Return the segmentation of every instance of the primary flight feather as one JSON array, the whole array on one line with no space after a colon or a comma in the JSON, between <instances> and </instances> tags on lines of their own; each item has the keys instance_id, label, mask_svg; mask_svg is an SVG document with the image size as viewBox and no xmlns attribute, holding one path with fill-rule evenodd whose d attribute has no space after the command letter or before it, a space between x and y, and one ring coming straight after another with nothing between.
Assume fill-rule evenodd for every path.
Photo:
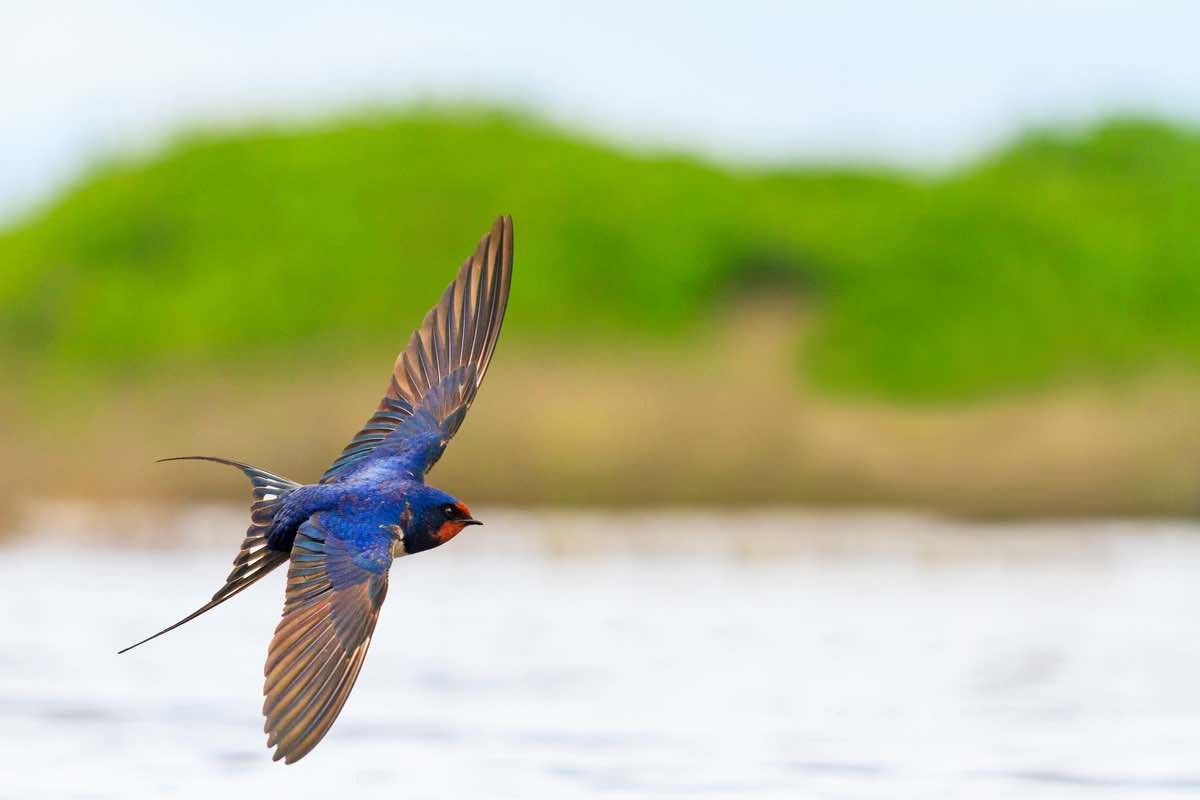
<instances>
[{"instance_id":1,"label":"primary flight feather","mask_svg":"<svg viewBox=\"0 0 1200 800\"><path fill-rule=\"evenodd\" d=\"M270 644L265 669L264 700L265 731L275 759L293 763L311 751L337 719L361 669L388 586L388 572L393 559L442 545L468 525L477 524L466 505L423 481L463 421L489 365L505 313L511 281L513 238L511 217L498 218L397 358L388 388L373 415L316 484L302 485L238 461L206 456L185 457L236 466L251 480L254 495L250 525L226 581L207 604L173 625L119 652L126 652L193 619L234 596L283 563L289 563L283 614Z\"/></svg>"}]
</instances>

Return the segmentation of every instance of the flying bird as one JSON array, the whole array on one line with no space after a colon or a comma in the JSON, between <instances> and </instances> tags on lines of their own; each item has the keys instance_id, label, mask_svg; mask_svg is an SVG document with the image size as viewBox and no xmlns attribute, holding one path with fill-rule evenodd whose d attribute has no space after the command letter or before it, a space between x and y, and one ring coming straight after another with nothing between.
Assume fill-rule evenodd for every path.
<instances>
[{"instance_id":1,"label":"flying bird","mask_svg":"<svg viewBox=\"0 0 1200 800\"><path fill-rule=\"evenodd\" d=\"M208 603L175 624L119 652L123 653L184 624L235 596L285 562L289 564L283 613L267 651L264 691L265 731L274 759L292 763L308 754L330 729L346 701L363 664L388 587L388 572L394 559L443 545L466 527L480 524L465 504L424 481L463 421L487 370L505 314L511 280L513 237L511 216L498 217L397 358L388 387L375 412L316 484L303 485L241 462L211 456L187 456L170 460L209 460L239 468L253 484L251 522L226 581Z\"/></svg>"}]
</instances>

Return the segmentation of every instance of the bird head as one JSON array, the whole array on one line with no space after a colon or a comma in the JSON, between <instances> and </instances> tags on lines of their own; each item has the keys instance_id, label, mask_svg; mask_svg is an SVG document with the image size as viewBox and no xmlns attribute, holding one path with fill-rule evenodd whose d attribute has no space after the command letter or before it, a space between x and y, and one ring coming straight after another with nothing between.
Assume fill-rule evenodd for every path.
<instances>
[{"instance_id":1,"label":"bird head","mask_svg":"<svg viewBox=\"0 0 1200 800\"><path fill-rule=\"evenodd\" d=\"M404 533L403 545L406 553L420 552L443 544L451 539L466 527L473 525L482 525L480 521L473 518L470 509L463 503L442 491L424 486L424 490L414 496L410 496L401 526Z\"/></svg>"}]
</instances>

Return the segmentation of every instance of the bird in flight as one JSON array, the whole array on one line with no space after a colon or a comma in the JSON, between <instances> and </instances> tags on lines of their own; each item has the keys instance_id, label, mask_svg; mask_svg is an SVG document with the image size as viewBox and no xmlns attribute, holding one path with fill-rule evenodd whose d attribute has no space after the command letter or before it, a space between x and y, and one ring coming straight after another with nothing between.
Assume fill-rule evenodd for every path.
<instances>
[{"instance_id":1,"label":"bird in flight","mask_svg":"<svg viewBox=\"0 0 1200 800\"><path fill-rule=\"evenodd\" d=\"M466 527L479 524L465 504L424 481L459 427L475 397L494 352L506 308L511 280L513 237L511 216L498 218L397 358L386 393L372 416L316 484L302 485L241 462L204 455L163 460L209 460L239 468L251 481L253 490L250 525L225 583L204 606L173 625L119 652L123 653L188 622L233 597L285 562L289 562L283 613L270 644L264 671L264 727L274 759L292 763L309 753L326 734L340 712L360 672L388 587L388 571L395 558L432 549L450 540Z\"/></svg>"}]
</instances>

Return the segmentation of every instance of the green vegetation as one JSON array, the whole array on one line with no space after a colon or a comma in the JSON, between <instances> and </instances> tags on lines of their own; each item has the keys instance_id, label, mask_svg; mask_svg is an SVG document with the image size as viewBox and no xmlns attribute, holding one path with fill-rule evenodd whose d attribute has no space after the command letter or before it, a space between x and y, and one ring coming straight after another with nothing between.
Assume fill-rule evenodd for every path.
<instances>
[{"instance_id":1,"label":"green vegetation","mask_svg":"<svg viewBox=\"0 0 1200 800\"><path fill-rule=\"evenodd\" d=\"M395 115L362 116L304 130L262 130L188 137L151 162L99 167L51 207L0 235L0 354L65 379L232 360L252 364L277 356L391 353L498 212L516 219L519 274L510 314L509 343L544 339L637 343L666 338L702 352L711 315L734 294L758 291L789 292L818 313L794 365L827 390L907 401L968 400L1068 379L1125 375L1153 363L1200 367L1200 134L1160 124L1119 120L1077 135L1040 133L942 179L827 168L740 172L685 158L629 154L509 114L415 110Z\"/></svg>"}]
</instances>

